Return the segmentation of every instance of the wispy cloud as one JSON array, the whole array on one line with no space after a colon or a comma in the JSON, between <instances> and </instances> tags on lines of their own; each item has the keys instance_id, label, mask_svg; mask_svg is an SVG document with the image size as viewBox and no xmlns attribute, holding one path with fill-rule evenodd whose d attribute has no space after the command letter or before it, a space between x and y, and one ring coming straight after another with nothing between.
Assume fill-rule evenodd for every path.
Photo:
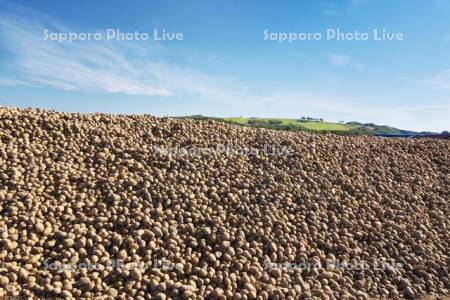
<instances>
[{"instance_id":1,"label":"wispy cloud","mask_svg":"<svg viewBox=\"0 0 450 300\"><path fill-rule=\"evenodd\" d=\"M346 55L334 54L329 54L327 58L332 64L339 67L343 67L349 65L350 61L350 57Z\"/></svg>"},{"instance_id":2,"label":"wispy cloud","mask_svg":"<svg viewBox=\"0 0 450 300\"><path fill-rule=\"evenodd\" d=\"M276 115L287 111L302 112L306 111L328 118L335 116L345 116L360 120L371 120L389 124L395 119L399 127L408 127L414 129L411 124L417 127L428 124L430 120L420 120L424 110L437 115L450 111L445 107L406 111L396 107L387 108L376 104L370 105L364 104L358 99L351 99L347 97L325 97L318 93L306 93L300 86L292 90L250 87L233 77L214 75L188 64L179 63L183 60L169 60L165 55L154 55L155 49L165 50L150 41L136 42L87 41L67 43L44 40L43 30L47 28L53 32L81 32L77 29L36 12L10 13L0 9L0 48L9 53L8 61L2 65L14 71L17 76L6 78L4 73L0 69L0 85L27 85L37 87L51 87L57 89L80 91L89 91L155 97L197 99L240 107L244 105L254 111L265 109L271 114ZM365 66L346 54L330 54L326 59L336 67L366 70ZM205 64L222 63L223 56L214 53L210 56L204 56ZM303 53L291 52L292 57L303 57ZM444 116L435 119L437 123L447 119ZM374 115L383 117L385 119L374 119ZM81 29L85 32L91 32L96 30Z\"/></svg>"},{"instance_id":3,"label":"wispy cloud","mask_svg":"<svg viewBox=\"0 0 450 300\"><path fill-rule=\"evenodd\" d=\"M0 86L16 86L20 85L25 86L30 86L30 84L26 82L19 80L12 79L8 78L4 78L0 77Z\"/></svg>"},{"instance_id":4,"label":"wispy cloud","mask_svg":"<svg viewBox=\"0 0 450 300\"><path fill-rule=\"evenodd\" d=\"M429 78L421 80L418 82L420 83L428 85L438 89L450 91L450 69L449 69L442 71L435 75Z\"/></svg>"},{"instance_id":5,"label":"wispy cloud","mask_svg":"<svg viewBox=\"0 0 450 300\"><path fill-rule=\"evenodd\" d=\"M14 14L0 13L0 34L2 38L0 46L11 54L8 60L8 66L21 75L16 78L4 78L0 80L1 85L29 85L69 90L98 91L112 93L120 93L130 95L155 96L174 96L185 93L192 93L204 96L217 96L228 89L228 78L212 76L198 70L152 57L152 49L159 46L149 41L144 41L145 45L130 41L113 41L99 40L64 42L60 42L53 40L45 40L44 30L48 28L50 32L80 32L65 25L51 18L32 11L26 11L28 18ZM220 59L219 55L211 55L206 63L211 63Z\"/></svg>"},{"instance_id":6,"label":"wispy cloud","mask_svg":"<svg viewBox=\"0 0 450 300\"><path fill-rule=\"evenodd\" d=\"M211 54L210 54L206 61L209 64L215 64L223 62L225 59L225 57L217 53L213 53Z\"/></svg>"},{"instance_id":7,"label":"wispy cloud","mask_svg":"<svg viewBox=\"0 0 450 300\"><path fill-rule=\"evenodd\" d=\"M48 24L43 23L39 20L29 20L19 16L1 14L0 19L0 30L3 42L2 46L13 53L8 65L21 73L22 79L9 79L15 83L24 82L39 86L50 86L66 90L81 90L115 92L133 95L164 96L171 95L171 91L156 77L155 70L158 66L150 61L142 61L138 59L131 60L125 56L124 51L133 51L126 47L110 44L100 41L63 42L44 40L43 30L47 28ZM76 32L54 22L51 30L55 32Z\"/></svg>"},{"instance_id":8,"label":"wispy cloud","mask_svg":"<svg viewBox=\"0 0 450 300\"><path fill-rule=\"evenodd\" d=\"M403 105L396 104L388 105L380 105L375 101L366 102L350 97L328 96L292 90L265 95L253 100L260 102L261 106L269 107L268 117L273 116L276 112L278 107L289 107L292 112L303 112L333 120L337 121L336 117L348 121L356 121L371 122L379 124L384 124L403 129L407 129L421 131L440 131L450 129L450 125L447 117L450 113L450 102L446 99L427 104Z\"/></svg>"},{"instance_id":9,"label":"wispy cloud","mask_svg":"<svg viewBox=\"0 0 450 300\"><path fill-rule=\"evenodd\" d=\"M359 71L363 71L367 69L365 65L361 63L357 62L354 61L351 57L347 55L337 54L329 54L327 57L328 61L333 65L337 67L350 67L354 69Z\"/></svg>"}]
</instances>

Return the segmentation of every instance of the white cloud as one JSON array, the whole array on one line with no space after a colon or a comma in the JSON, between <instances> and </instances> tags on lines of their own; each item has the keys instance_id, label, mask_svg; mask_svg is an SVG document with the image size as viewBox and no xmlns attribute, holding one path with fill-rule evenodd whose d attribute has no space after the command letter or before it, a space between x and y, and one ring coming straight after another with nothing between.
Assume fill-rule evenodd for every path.
<instances>
[{"instance_id":1,"label":"white cloud","mask_svg":"<svg viewBox=\"0 0 450 300\"><path fill-rule=\"evenodd\" d=\"M0 13L0 32L2 36L1 47L10 52L9 66L21 75L17 78L11 78L0 80L1 85L29 85L69 90L95 91L133 95L166 97L189 93L210 97L218 96L225 91L229 91L229 79L216 76L210 76L206 73L177 64L154 58L152 54L153 48L161 47L149 40L140 43L129 41L118 41L94 40L86 41L64 42L45 40L43 31L48 28L50 32L80 32L36 12L26 11L32 17L24 17L12 14ZM213 55L207 60L211 63L220 59L218 55Z\"/></svg>"},{"instance_id":2,"label":"white cloud","mask_svg":"<svg viewBox=\"0 0 450 300\"><path fill-rule=\"evenodd\" d=\"M449 99L442 99L433 103L422 104L400 105L393 103L389 105L380 104L375 100L371 102L364 103L361 99L322 96L317 94L311 94L294 91L282 93L269 95L261 100L265 105L269 106L276 102L278 107L289 107L290 111L311 113L311 115L320 116L328 120L335 120L342 119L348 121L372 122L377 124L386 125L402 129L421 131L434 131L438 132L450 129L450 123L447 116L450 115L450 103ZM268 116L276 115L276 111L272 110Z\"/></svg>"},{"instance_id":3,"label":"white cloud","mask_svg":"<svg viewBox=\"0 0 450 300\"><path fill-rule=\"evenodd\" d=\"M0 46L11 53L7 66L20 75L14 78L0 78L0 85L29 85L41 87L52 87L57 89L90 91L144 96L173 97L204 100L239 107L245 106L254 111L267 108L268 114L277 115L287 111L303 112L307 111L329 118L345 115L358 121L371 120L386 124L413 129L429 124L429 120L421 120L424 111L437 114L435 125L447 118L441 112L448 112L448 108L413 110L408 111L392 106L388 108L378 104L369 105L361 104L360 99L354 99L334 97L324 97L320 94L306 93L299 89L292 90L263 88L257 91L228 76L213 75L175 62L162 59L160 55L153 55L154 48L159 46L147 41L143 44L128 42L92 41L65 43L43 40L43 30L48 27L54 32L78 32L68 26L35 12L26 17L8 14L0 9ZM354 61L350 56L339 54L331 54L327 58L336 67L349 67L358 70L365 70L365 66ZM206 56L206 63L221 62L221 55ZM291 56L301 56L299 52Z\"/></svg>"},{"instance_id":4,"label":"white cloud","mask_svg":"<svg viewBox=\"0 0 450 300\"><path fill-rule=\"evenodd\" d=\"M346 55L335 54L331 54L329 55L328 56L328 60L334 65L339 67L343 67L349 65L350 61L350 57Z\"/></svg>"},{"instance_id":5,"label":"white cloud","mask_svg":"<svg viewBox=\"0 0 450 300\"><path fill-rule=\"evenodd\" d=\"M0 86L9 86L26 85L30 86L29 85L28 83L20 80L13 79L0 77Z\"/></svg>"},{"instance_id":6,"label":"white cloud","mask_svg":"<svg viewBox=\"0 0 450 300\"><path fill-rule=\"evenodd\" d=\"M435 75L429 78L421 80L418 82L420 83L428 85L438 89L450 91L450 69L449 69L442 71Z\"/></svg>"},{"instance_id":7,"label":"white cloud","mask_svg":"<svg viewBox=\"0 0 450 300\"><path fill-rule=\"evenodd\" d=\"M213 53L211 54L210 54L206 61L209 64L215 64L220 63L224 61L225 57L217 53Z\"/></svg>"},{"instance_id":8,"label":"white cloud","mask_svg":"<svg viewBox=\"0 0 450 300\"><path fill-rule=\"evenodd\" d=\"M363 71L367 70L367 68L364 64L357 62L354 61L351 57L347 55L337 54L331 54L327 56L328 61L333 65L339 67L349 67L359 71Z\"/></svg>"},{"instance_id":9,"label":"white cloud","mask_svg":"<svg viewBox=\"0 0 450 300\"><path fill-rule=\"evenodd\" d=\"M14 81L18 82L25 82L39 86L50 86L66 90L81 90L115 92L133 95L166 96L171 94L167 87L160 81L155 80L154 67L151 61L143 61L138 58L131 60L126 57L124 52L133 50L122 46L110 44L100 41L69 42L61 43L56 41L44 40L43 30L47 27L39 21L26 19L18 16L1 14L0 19L0 31L3 37L3 47L11 51L10 66L21 73L22 78ZM73 30L67 30L61 25L52 26L56 32L73 32Z\"/></svg>"}]
</instances>

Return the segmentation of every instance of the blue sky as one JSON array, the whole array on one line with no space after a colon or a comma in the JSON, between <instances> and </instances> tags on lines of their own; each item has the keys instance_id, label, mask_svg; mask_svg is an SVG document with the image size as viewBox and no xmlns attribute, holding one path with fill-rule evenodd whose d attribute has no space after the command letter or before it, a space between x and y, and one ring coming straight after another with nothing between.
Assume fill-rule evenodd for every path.
<instances>
[{"instance_id":1,"label":"blue sky","mask_svg":"<svg viewBox=\"0 0 450 300\"><path fill-rule=\"evenodd\" d=\"M300 117L309 116L333 120L371 122L399 127L403 129L440 131L450 129L450 0L376 0L258 1L55 1L0 1L0 105L48 108L66 111L126 113L145 113L171 116L197 114L216 116ZM104 33L109 29L118 29L124 33L136 31L150 35L148 40L115 40L61 41L45 39L45 29L52 33ZM321 40L282 42L264 39L265 29L270 33L321 33ZM349 41L327 40L325 34L328 29L349 33L368 33L369 40ZM373 41L373 29L404 34L403 40ZM183 40L157 41L153 39L153 30L183 33Z\"/></svg>"}]
</instances>

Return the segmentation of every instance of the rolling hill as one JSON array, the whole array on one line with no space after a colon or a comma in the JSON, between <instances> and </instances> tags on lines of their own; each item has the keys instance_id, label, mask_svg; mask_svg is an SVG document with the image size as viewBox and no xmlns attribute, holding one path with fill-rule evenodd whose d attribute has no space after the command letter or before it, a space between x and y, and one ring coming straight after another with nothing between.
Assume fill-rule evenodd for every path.
<instances>
[{"instance_id":1,"label":"rolling hill","mask_svg":"<svg viewBox=\"0 0 450 300\"><path fill-rule=\"evenodd\" d=\"M275 118L235 117L229 117L221 118L198 115L193 115L191 116L184 116L179 118L188 118L198 120L213 120L244 126L266 128L293 131L304 131L318 133L333 133L339 135L404 135L406 136L419 134L419 132L405 130L383 125L378 125L371 123L349 122L335 122L323 121L322 119L306 118L297 119L289 118Z\"/></svg>"}]
</instances>

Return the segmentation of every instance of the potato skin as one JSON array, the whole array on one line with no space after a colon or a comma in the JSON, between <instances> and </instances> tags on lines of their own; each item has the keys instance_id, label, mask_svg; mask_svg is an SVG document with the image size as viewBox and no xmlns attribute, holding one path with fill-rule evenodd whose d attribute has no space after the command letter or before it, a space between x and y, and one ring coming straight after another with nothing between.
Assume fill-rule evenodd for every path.
<instances>
[{"instance_id":1,"label":"potato skin","mask_svg":"<svg viewBox=\"0 0 450 300\"><path fill-rule=\"evenodd\" d=\"M443 140L421 139L388 139L364 136L347 137L240 127L211 121L163 118L146 115L77 114L43 110L0 107L0 296L81 299L101 297L108 299L321 299L382 297L387 298L416 298L426 295L433 297L450 295L450 217L450 142Z\"/></svg>"}]
</instances>

